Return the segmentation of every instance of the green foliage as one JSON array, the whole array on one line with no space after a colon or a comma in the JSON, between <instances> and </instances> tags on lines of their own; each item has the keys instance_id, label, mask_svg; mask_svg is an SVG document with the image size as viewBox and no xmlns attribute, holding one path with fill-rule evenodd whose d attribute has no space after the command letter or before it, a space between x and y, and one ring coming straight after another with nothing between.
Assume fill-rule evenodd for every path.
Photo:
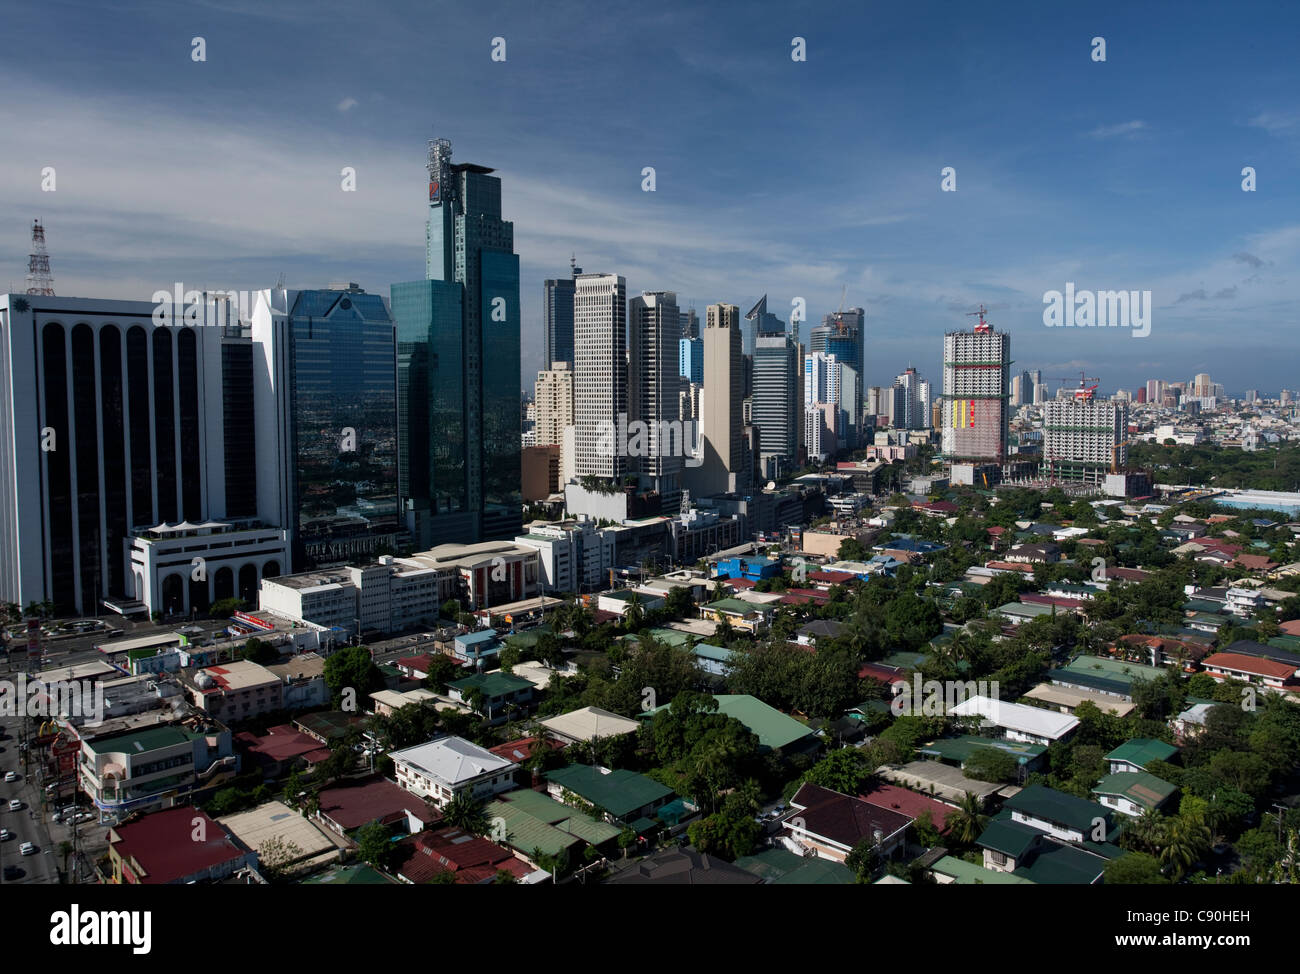
<instances>
[{"instance_id":1,"label":"green foliage","mask_svg":"<svg viewBox=\"0 0 1300 974\"><path fill-rule=\"evenodd\" d=\"M1014 783L1017 778L1018 764L1016 758L1009 753L998 748L983 747L974 751L963 766L963 775L967 778L993 783Z\"/></svg>"},{"instance_id":2,"label":"green foliage","mask_svg":"<svg viewBox=\"0 0 1300 974\"><path fill-rule=\"evenodd\" d=\"M365 646L345 648L330 655L325 662L323 676L332 694L334 705L339 707L345 688L353 688L358 705L363 702L369 693L382 687L382 675Z\"/></svg>"},{"instance_id":3,"label":"green foliage","mask_svg":"<svg viewBox=\"0 0 1300 974\"><path fill-rule=\"evenodd\" d=\"M388 830L376 820L360 827L356 832L354 837L358 845L358 855L364 861L380 869L387 869L392 865L397 851Z\"/></svg>"},{"instance_id":4,"label":"green foliage","mask_svg":"<svg viewBox=\"0 0 1300 974\"><path fill-rule=\"evenodd\" d=\"M1107 863L1104 870L1104 882L1111 885L1157 885L1170 883L1162 873L1160 862L1154 856L1141 852L1129 852Z\"/></svg>"}]
</instances>

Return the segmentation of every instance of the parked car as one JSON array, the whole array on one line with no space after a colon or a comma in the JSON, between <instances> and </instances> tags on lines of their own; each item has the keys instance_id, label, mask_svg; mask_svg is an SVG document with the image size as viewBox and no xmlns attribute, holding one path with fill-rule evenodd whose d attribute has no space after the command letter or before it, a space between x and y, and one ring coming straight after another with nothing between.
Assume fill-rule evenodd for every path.
<instances>
[{"instance_id":1,"label":"parked car","mask_svg":"<svg viewBox=\"0 0 1300 974\"><path fill-rule=\"evenodd\" d=\"M6 783L18 781L20 777L18 773L12 770L5 773L4 780Z\"/></svg>"},{"instance_id":2,"label":"parked car","mask_svg":"<svg viewBox=\"0 0 1300 974\"><path fill-rule=\"evenodd\" d=\"M10 811L16 811L22 809L22 801L18 799L13 799L9 801L8 807Z\"/></svg>"},{"instance_id":3,"label":"parked car","mask_svg":"<svg viewBox=\"0 0 1300 974\"><path fill-rule=\"evenodd\" d=\"M13 833L6 829L0 829L0 842L10 840L14 838L14 833Z\"/></svg>"},{"instance_id":4,"label":"parked car","mask_svg":"<svg viewBox=\"0 0 1300 974\"><path fill-rule=\"evenodd\" d=\"M38 850L37 846L31 842L24 842L20 847L20 851L21 855L26 856L36 854Z\"/></svg>"}]
</instances>

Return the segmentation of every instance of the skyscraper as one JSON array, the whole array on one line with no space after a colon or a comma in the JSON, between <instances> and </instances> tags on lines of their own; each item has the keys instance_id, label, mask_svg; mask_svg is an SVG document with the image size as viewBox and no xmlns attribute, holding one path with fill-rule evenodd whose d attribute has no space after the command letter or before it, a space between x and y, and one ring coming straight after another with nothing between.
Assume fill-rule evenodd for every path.
<instances>
[{"instance_id":1,"label":"skyscraper","mask_svg":"<svg viewBox=\"0 0 1300 974\"><path fill-rule=\"evenodd\" d=\"M729 304L714 304L707 307L703 343L706 381L704 385L701 407L703 456L698 467L684 469L683 476L694 497L745 490L751 485L744 447L743 386L744 362L739 307Z\"/></svg>"},{"instance_id":2,"label":"skyscraper","mask_svg":"<svg viewBox=\"0 0 1300 974\"><path fill-rule=\"evenodd\" d=\"M571 277L566 279L547 279L544 283L545 343L546 367L551 368L554 362L563 361L572 365L574 358L573 306L574 294L574 280L583 270L576 266L576 260L571 259Z\"/></svg>"},{"instance_id":3,"label":"skyscraper","mask_svg":"<svg viewBox=\"0 0 1300 974\"><path fill-rule=\"evenodd\" d=\"M672 515L680 511L681 485L680 477L685 453L691 446L684 437L674 436L672 430L680 431L679 367L680 319L675 294L671 292L646 292L628 301L628 423L638 421L644 424L646 435L641 455L629 459L643 486L659 493L663 514Z\"/></svg>"},{"instance_id":4,"label":"skyscraper","mask_svg":"<svg viewBox=\"0 0 1300 974\"><path fill-rule=\"evenodd\" d=\"M698 384L702 383L704 376L703 353L703 340L697 337L679 339L679 375L691 383Z\"/></svg>"},{"instance_id":5,"label":"skyscraper","mask_svg":"<svg viewBox=\"0 0 1300 974\"><path fill-rule=\"evenodd\" d=\"M558 361L549 369L539 371L535 385L535 438L537 446L563 445L564 428L573 425L573 371L570 362Z\"/></svg>"},{"instance_id":6,"label":"skyscraper","mask_svg":"<svg viewBox=\"0 0 1300 974\"><path fill-rule=\"evenodd\" d=\"M921 377L915 368L910 367L897 377L893 390L893 403L892 422L894 427L900 429L924 429L929 427L929 383Z\"/></svg>"},{"instance_id":7,"label":"skyscraper","mask_svg":"<svg viewBox=\"0 0 1300 974\"><path fill-rule=\"evenodd\" d=\"M260 292L252 323L252 336L258 361L254 406L257 419L258 509L262 519L288 529L295 571L353 560L399 546L406 539L399 512L398 451L398 415L393 322L384 299L349 283L308 291L277 289Z\"/></svg>"},{"instance_id":8,"label":"skyscraper","mask_svg":"<svg viewBox=\"0 0 1300 974\"><path fill-rule=\"evenodd\" d=\"M254 453L252 346L228 303L204 303L204 328L157 321L155 302L0 294L0 602L54 602L60 612L96 613L101 600L143 601L150 610L183 612L235 594L255 600L258 581L288 568L284 532L256 522L258 465Z\"/></svg>"},{"instance_id":9,"label":"skyscraper","mask_svg":"<svg viewBox=\"0 0 1300 974\"><path fill-rule=\"evenodd\" d=\"M392 286L393 312L397 327L401 476L408 523L416 544L423 547L450 541L471 542L515 537L521 528L521 415L518 391L520 359L519 261L513 250L513 223L502 219L501 180L486 166L451 162L451 142L442 138L429 143L426 280Z\"/></svg>"},{"instance_id":10,"label":"skyscraper","mask_svg":"<svg viewBox=\"0 0 1300 974\"><path fill-rule=\"evenodd\" d=\"M1003 463L1007 455L1010 342L1008 334L996 331L984 324L982 316L974 331L956 331L945 334L944 345L942 452L949 461Z\"/></svg>"},{"instance_id":11,"label":"skyscraper","mask_svg":"<svg viewBox=\"0 0 1300 974\"><path fill-rule=\"evenodd\" d=\"M626 320L626 281L619 275L591 273L576 277L574 309L575 357L574 399L575 449L574 472L579 477L591 475L608 478L620 478L629 471L626 459L617 448L611 449L610 435L627 411ZM613 436L615 448L618 436Z\"/></svg>"},{"instance_id":12,"label":"skyscraper","mask_svg":"<svg viewBox=\"0 0 1300 974\"><path fill-rule=\"evenodd\" d=\"M1072 396L1047 401L1044 406L1044 463L1048 476L1094 483L1102 482L1113 464L1122 471L1127 461L1128 404L1122 401L1108 400L1095 400L1085 396Z\"/></svg>"},{"instance_id":13,"label":"skyscraper","mask_svg":"<svg viewBox=\"0 0 1300 974\"><path fill-rule=\"evenodd\" d=\"M759 431L760 445L760 463L765 476L772 480L791 467L795 460L802 422L802 405L798 396L799 372L796 345L788 334L757 335L755 340L752 418Z\"/></svg>"},{"instance_id":14,"label":"skyscraper","mask_svg":"<svg viewBox=\"0 0 1300 974\"><path fill-rule=\"evenodd\" d=\"M826 314L821 324L810 331L809 348L812 353L820 352L834 355L839 362L850 367L860 379L864 374L865 362L865 310L858 307ZM849 427L842 433L843 446L856 447L856 427L860 423L863 410L863 392L859 389L854 398L854 404L849 416Z\"/></svg>"}]
</instances>

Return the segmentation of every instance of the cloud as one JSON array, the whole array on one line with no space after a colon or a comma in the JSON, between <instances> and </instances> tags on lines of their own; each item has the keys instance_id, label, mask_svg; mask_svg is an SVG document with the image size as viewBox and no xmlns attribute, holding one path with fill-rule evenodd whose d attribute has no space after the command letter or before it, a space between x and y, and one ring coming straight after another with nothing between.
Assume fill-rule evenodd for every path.
<instances>
[{"instance_id":1,"label":"cloud","mask_svg":"<svg viewBox=\"0 0 1300 974\"><path fill-rule=\"evenodd\" d=\"M1089 137L1103 139L1117 137L1130 137L1147 129L1146 122L1139 120L1135 120L1110 126L1104 125L1099 126L1088 133Z\"/></svg>"},{"instance_id":2,"label":"cloud","mask_svg":"<svg viewBox=\"0 0 1300 974\"><path fill-rule=\"evenodd\" d=\"M1298 116L1294 113L1285 113L1263 112L1249 119L1248 126L1260 128L1272 134L1291 129L1296 126Z\"/></svg>"},{"instance_id":3,"label":"cloud","mask_svg":"<svg viewBox=\"0 0 1300 974\"><path fill-rule=\"evenodd\" d=\"M1175 300L1174 305L1181 304L1188 301L1203 301L1207 299L1207 295L1205 289L1198 289L1194 291L1182 294Z\"/></svg>"},{"instance_id":4,"label":"cloud","mask_svg":"<svg viewBox=\"0 0 1300 974\"><path fill-rule=\"evenodd\" d=\"M337 108L339 112L347 112L358 104L357 99L350 97L346 97L338 104Z\"/></svg>"},{"instance_id":5,"label":"cloud","mask_svg":"<svg viewBox=\"0 0 1300 974\"><path fill-rule=\"evenodd\" d=\"M1237 293L1237 286L1226 287L1220 290L1213 295L1214 300L1218 300L1229 299L1235 297Z\"/></svg>"},{"instance_id":6,"label":"cloud","mask_svg":"<svg viewBox=\"0 0 1300 974\"><path fill-rule=\"evenodd\" d=\"M1264 261L1255 255L1245 252L1239 252L1233 255L1233 259L1247 264L1252 267L1257 269L1263 265Z\"/></svg>"}]
</instances>

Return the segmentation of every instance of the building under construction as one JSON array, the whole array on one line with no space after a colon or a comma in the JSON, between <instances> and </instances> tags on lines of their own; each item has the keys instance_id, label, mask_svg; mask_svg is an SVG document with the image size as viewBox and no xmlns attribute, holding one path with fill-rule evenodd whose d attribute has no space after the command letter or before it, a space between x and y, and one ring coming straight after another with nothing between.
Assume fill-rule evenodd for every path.
<instances>
[{"instance_id":1,"label":"building under construction","mask_svg":"<svg viewBox=\"0 0 1300 974\"><path fill-rule=\"evenodd\" d=\"M1002 466L1007 458L1010 367L1010 335L994 330L985 320L986 309L981 307L977 313L978 321L973 331L958 331L946 333L944 340L942 427L942 455L949 463Z\"/></svg>"},{"instance_id":2,"label":"building under construction","mask_svg":"<svg viewBox=\"0 0 1300 974\"><path fill-rule=\"evenodd\" d=\"M1076 395L1047 401L1044 405L1044 429L1043 472L1049 482L1081 482L1095 484L1103 483L1107 474L1122 471L1127 464L1128 405L1124 402L1094 399L1090 396Z\"/></svg>"}]
</instances>

